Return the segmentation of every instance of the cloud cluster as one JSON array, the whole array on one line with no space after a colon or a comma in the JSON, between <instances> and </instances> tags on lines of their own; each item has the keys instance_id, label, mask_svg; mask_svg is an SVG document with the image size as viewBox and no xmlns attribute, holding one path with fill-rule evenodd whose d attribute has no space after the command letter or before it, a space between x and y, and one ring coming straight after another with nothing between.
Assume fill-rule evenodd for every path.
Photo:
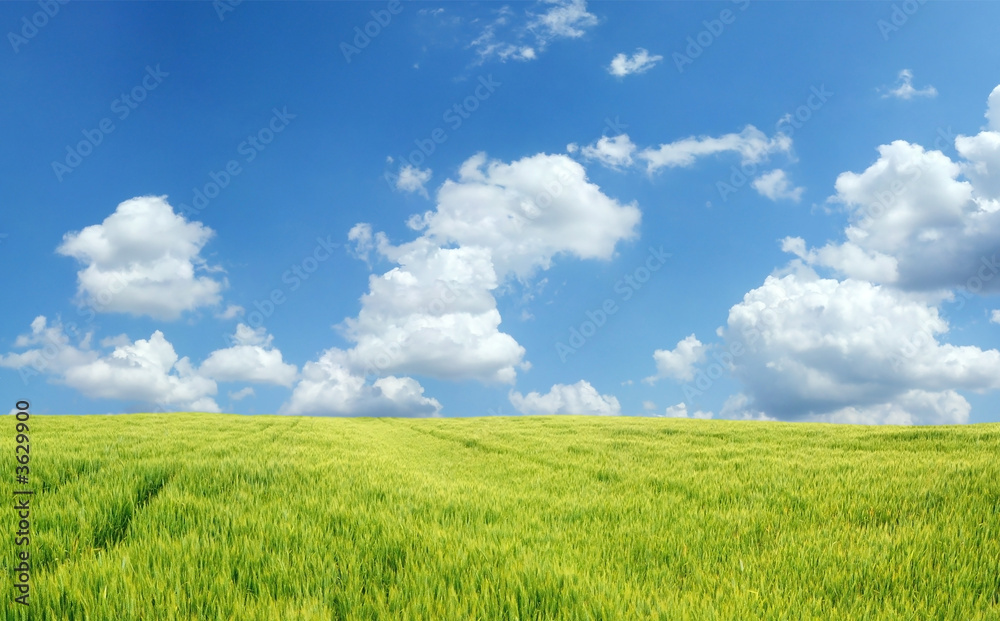
<instances>
[{"instance_id":1,"label":"cloud cluster","mask_svg":"<svg viewBox=\"0 0 1000 621\"><path fill-rule=\"evenodd\" d=\"M771 137L749 124L739 133L731 133L720 136L692 136L657 146L640 149L625 132L614 136L603 136L593 143L581 147L575 143L567 144L567 153L578 154L586 160L595 160L606 167L617 170L628 168L637 162L644 162L647 173L651 175L665 168L685 168L694 165L698 159L728 153L739 155L741 165L755 167L777 153L791 155L792 141L788 135L780 132ZM775 169L762 174L752 181L751 185L760 194L774 201L786 199L795 202L800 200L804 188L793 186L784 170Z\"/></svg>"},{"instance_id":2,"label":"cloud cluster","mask_svg":"<svg viewBox=\"0 0 1000 621\"><path fill-rule=\"evenodd\" d=\"M509 399L513 406L522 414L533 415L619 415L621 411L619 401L612 395L601 395L588 381L582 380L573 385L556 384L544 395L537 392L531 392L525 395L515 391L510 392Z\"/></svg>"},{"instance_id":3,"label":"cloud cluster","mask_svg":"<svg viewBox=\"0 0 1000 621\"><path fill-rule=\"evenodd\" d=\"M60 321L50 324L46 317L40 315L31 323L31 332L18 337L13 345L24 352L0 355L0 367L16 368L26 380L36 376L48 376L53 381L76 389L87 397L119 400L154 405L158 407L218 413L219 407L213 398L217 391L217 381L291 385L297 374L296 366L283 363L281 352L271 346L272 337L260 329L254 330L242 324L238 326L232 347L214 351L198 368L186 357L180 357L161 330L154 331L148 339L130 340L125 334L102 340L100 347L114 349L106 353L92 347L92 333L72 339ZM252 389L242 389L232 398L239 399L253 394Z\"/></svg>"},{"instance_id":4,"label":"cloud cluster","mask_svg":"<svg viewBox=\"0 0 1000 621\"><path fill-rule=\"evenodd\" d=\"M966 423L970 406L955 389L982 390L1000 388L1000 352L944 343L938 339L949 330L937 308L906 292L861 280L821 278L806 267L781 277L769 276L763 285L747 293L742 302L731 307L724 337L731 350L736 342L741 355L734 357L732 372L743 384L753 407L779 419L908 423Z\"/></svg>"},{"instance_id":5,"label":"cloud cluster","mask_svg":"<svg viewBox=\"0 0 1000 621\"><path fill-rule=\"evenodd\" d=\"M635 237L641 214L635 205L622 205L588 181L583 166L564 155L539 154L508 163L490 159L480 152L462 164L455 179L447 179L436 192L436 208L410 218L407 225L420 236L409 242L393 246L383 233L373 233L370 225L358 224L350 232L354 255L368 259L373 254L396 265L382 275L372 275L358 315L341 323L342 334L354 345L348 349L327 349L317 361L306 364L285 412L403 411L406 406L420 412L438 411L423 397L420 385L406 374L415 374L449 380L475 380L487 383L515 383L518 370L529 369L524 347L503 331L494 292L508 279L528 280L540 270L548 269L556 256L565 255L583 259L611 259L617 243ZM388 402L390 394L405 400L405 406Z\"/></svg>"},{"instance_id":6,"label":"cloud cluster","mask_svg":"<svg viewBox=\"0 0 1000 621\"><path fill-rule=\"evenodd\" d=\"M724 339L723 353L715 357L743 386L742 392L729 398L719 413L719 418L797 420L848 423L931 424L968 422L971 406L959 392L1000 389L1000 351L947 343L948 324L938 307L961 289L967 294L1000 292L1000 134L992 124L1000 101L1000 86L991 95L986 116L991 125L974 137L958 136L954 144L962 160L956 162L941 152L899 140L878 148L878 160L861 173L845 172L837 178L831 203L843 205L851 218L842 239L811 250L801 237L782 239L782 248L797 257L730 308L727 325L718 332ZM685 395L696 396L713 383L704 371L696 370L697 341L691 340L670 351L656 350L657 376L686 381ZM837 278L819 276L816 268L830 269ZM675 405L668 413L681 416L688 410ZM780 177L773 175L771 190L778 194ZM766 176L757 190L768 191Z\"/></svg>"},{"instance_id":7,"label":"cloud cluster","mask_svg":"<svg viewBox=\"0 0 1000 621\"><path fill-rule=\"evenodd\" d=\"M529 9L518 15L507 4L497 10L497 17L485 27L470 45L476 52L480 63L494 59L504 62L508 60L525 61L534 60L553 42L560 39L575 39L584 36L587 30L598 23L597 17L588 12L586 0L542 0L535 5L541 10Z\"/></svg>"},{"instance_id":8,"label":"cloud cluster","mask_svg":"<svg viewBox=\"0 0 1000 621\"><path fill-rule=\"evenodd\" d=\"M353 416L435 416L441 411L441 405L436 399L423 397L423 388L413 378L388 376L377 379L371 384L367 383L365 377L351 370L346 352L330 348L318 360L307 362L302 371L302 378L296 385L289 401L280 408L280 413L290 415Z\"/></svg>"},{"instance_id":9,"label":"cloud cluster","mask_svg":"<svg viewBox=\"0 0 1000 621\"><path fill-rule=\"evenodd\" d=\"M985 131L974 137L958 136L955 149L967 160L957 163L941 152L903 141L879 146L879 159L862 173L844 172L836 180L834 202L845 205L852 220L845 230L846 241L828 243L821 248L807 249L804 240L793 238L784 240L784 247L810 265L827 267L846 277L861 278L910 290L931 290L967 288L975 293L1000 291L1000 257L1000 201L996 198L1000 179L1000 133Z\"/></svg>"}]
</instances>

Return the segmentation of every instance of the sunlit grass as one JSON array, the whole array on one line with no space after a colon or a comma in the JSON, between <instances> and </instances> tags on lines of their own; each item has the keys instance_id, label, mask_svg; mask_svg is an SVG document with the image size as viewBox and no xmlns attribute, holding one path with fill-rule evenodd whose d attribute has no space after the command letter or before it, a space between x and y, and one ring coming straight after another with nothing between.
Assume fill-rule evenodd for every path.
<instances>
[{"instance_id":1,"label":"sunlit grass","mask_svg":"<svg viewBox=\"0 0 1000 621\"><path fill-rule=\"evenodd\" d=\"M549 417L440 420L299 418L173 414L32 418L32 619L389 619L999 619L1000 608L1000 425L925 428L861 427L629 418ZM30 618L13 600L14 512L8 509L0 519L5 579L0 589L6 619ZM10 416L0 446L13 473L13 420ZM4 476L4 497L10 499L11 476Z\"/></svg>"}]
</instances>

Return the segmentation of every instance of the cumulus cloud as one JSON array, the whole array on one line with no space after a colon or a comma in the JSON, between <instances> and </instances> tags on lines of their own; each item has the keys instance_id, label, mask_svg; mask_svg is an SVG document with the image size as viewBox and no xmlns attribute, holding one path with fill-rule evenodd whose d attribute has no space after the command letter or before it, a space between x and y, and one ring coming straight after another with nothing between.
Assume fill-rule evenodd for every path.
<instances>
[{"instance_id":1,"label":"cumulus cloud","mask_svg":"<svg viewBox=\"0 0 1000 621\"><path fill-rule=\"evenodd\" d=\"M144 196L125 201L101 224L88 226L81 231L66 234L56 252L76 259L85 266L78 274L78 302L100 312L115 312L145 315L160 319L175 319L185 311L218 304L225 283L196 273L213 271L198 254L213 234L212 230L198 222L187 222L182 216L175 213L164 197Z\"/></svg>"},{"instance_id":2,"label":"cumulus cloud","mask_svg":"<svg viewBox=\"0 0 1000 621\"><path fill-rule=\"evenodd\" d=\"M763 174L752 182L752 187L762 195L772 200L787 199L795 202L799 201L804 190L802 187L792 187L784 170L776 169Z\"/></svg>"},{"instance_id":3,"label":"cumulus cloud","mask_svg":"<svg viewBox=\"0 0 1000 621\"><path fill-rule=\"evenodd\" d=\"M632 166L633 160L632 156L636 149L636 145L632 142L627 134L622 134L614 137L603 136L593 145L584 146L580 151L582 155L588 159L595 159L607 167L616 168ZM572 153L576 149L568 150ZM577 145L569 145L574 147Z\"/></svg>"},{"instance_id":4,"label":"cumulus cloud","mask_svg":"<svg viewBox=\"0 0 1000 621\"><path fill-rule=\"evenodd\" d=\"M75 345L59 321L50 326L43 315L32 321L31 333L18 337L14 347L30 349L21 353L10 353L0 357L0 366L18 369L26 379L34 375L50 375L55 382L75 388L87 397L124 400L188 410L216 412L220 409L211 397L217 390L215 382L198 374L187 357L179 357L171 344L158 329L147 339L133 341L114 339L119 343L109 355L91 350L89 334L77 339Z\"/></svg>"},{"instance_id":5,"label":"cumulus cloud","mask_svg":"<svg viewBox=\"0 0 1000 621\"><path fill-rule=\"evenodd\" d=\"M232 347L213 351L199 367L200 374L218 381L236 381L273 384L287 386L292 386L297 376L297 366L283 362L281 351L270 346L274 336L266 333L264 328L254 329L240 322L232 339Z\"/></svg>"},{"instance_id":6,"label":"cumulus cloud","mask_svg":"<svg viewBox=\"0 0 1000 621\"><path fill-rule=\"evenodd\" d=\"M583 166L564 155L541 154L508 163L487 160L485 154L477 154L461 165L457 179L447 179L437 192L436 209L412 216L406 224L420 235L411 241L394 246L383 233L374 233L368 224L358 224L349 233L356 255L368 259L371 252L396 265L389 272L372 274L357 317L345 319L338 328L353 347L328 349L317 362L308 363L285 410L290 413L315 411L348 413L353 409L391 411L386 395L405 400L407 411L436 411L415 380L395 376L415 374L450 380L475 380L487 383L514 383L518 371L529 368L524 349L514 338L500 330L501 319L494 293L505 280L514 278L526 283L537 271L547 269L558 254L588 259L610 259L618 241L634 238L641 214L635 205L621 205L587 180ZM365 378L382 376L369 386Z\"/></svg>"},{"instance_id":7,"label":"cumulus cloud","mask_svg":"<svg viewBox=\"0 0 1000 621\"><path fill-rule=\"evenodd\" d=\"M1000 324L1000 310L993 310L991 314L990 321L994 323Z\"/></svg>"},{"instance_id":8,"label":"cumulus cloud","mask_svg":"<svg viewBox=\"0 0 1000 621\"><path fill-rule=\"evenodd\" d=\"M973 198L978 199L982 209L989 212L1000 210L1000 131L984 131L974 136L958 136L955 140L956 151L967 161L959 163L962 172L972 185Z\"/></svg>"},{"instance_id":9,"label":"cumulus cloud","mask_svg":"<svg viewBox=\"0 0 1000 621\"><path fill-rule=\"evenodd\" d=\"M421 169L409 164L402 166L396 179L395 188L401 191L414 193L418 193L427 198L429 197L425 185L431 179L432 175L431 169Z\"/></svg>"},{"instance_id":10,"label":"cumulus cloud","mask_svg":"<svg viewBox=\"0 0 1000 621\"><path fill-rule=\"evenodd\" d=\"M909 290L933 290L965 287L975 291L1000 291L998 248L1000 244L1000 202L993 198L997 189L997 165L1000 161L1000 134L981 135L974 139L955 139L958 150L981 164L960 165L939 151L929 151L918 145L897 141L879 147L879 159L862 173L844 172L837 178L835 202L843 204L850 211L851 221L845 231L846 241L807 251L804 244L795 238L786 241L786 247L809 264L829 267L844 276L871 280ZM964 171L971 180L959 179Z\"/></svg>"},{"instance_id":11,"label":"cumulus cloud","mask_svg":"<svg viewBox=\"0 0 1000 621\"><path fill-rule=\"evenodd\" d=\"M704 361L707 347L698 340L695 335L691 334L678 342L674 350L656 350L653 355L657 368L657 374L644 379L645 383L654 384L658 379L669 378L684 381L691 381L694 377L694 365Z\"/></svg>"},{"instance_id":12,"label":"cumulus cloud","mask_svg":"<svg viewBox=\"0 0 1000 621\"><path fill-rule=\"evenodd\" d=\"M537 269L549 269L554 256L564 254L583 259L610 259L618 242L635 238L641 214L635 203L624 205L605 195L597 185L589 182L584 167L565 155L538 154L508 163L495 160L487 161L485 154L480 153L468 159L460 168L458 180L446 180L437 193L437 209L410 219L410 226L438 245L455 244L488 248L499 280L511 275L524 279L530 277ZM403 253L408 251L405 245L394 252Z\"/></svg>"},{"instance_id":13,"label":"cumulus cloud","mask_svg":"<svg viewBox=\"0 0 1000 621\"><path fill-rule=\"evenodd\" d=\"M443 248L423 239L406 246L406 252L392 255L398 266L380 276L372 275L369 280L369 291L361 299L362 308L357 317L344 320L344 334L356 344L348 354L351 369L358 373L417 373L447 379L477 379L482 381L512 383L526 351L512 337L499 331L501 320L492 292L499 284L487 249L478 246Z\"/></svg>"},{"instance_id":14,"label":"cumulus cloud","mask_svg":"<svg viewBox=\"0 0 1000 621\"><path fill-rule=\"evenodd\" d=\"M531 9L517 14L507 4L496 11L497 17L483 28L470 45L476 52L480 63L494 59L504 62L508 60L527 61L535 59L553 42L560 39L573 39L582 37L588 29L597 24L597 17L588 12L585 0L543 0L536 5L544 10L537 12Z\"/></svg>"},{"instance_id":15,"label":"cumulus cloud","mask_svg":"<svg viewBox=\"0 0 1000 621\"><path fill-rule=\"evenodd\" d=\"M664 414L665 417L674 418L683 418L708 419L713 417L713 413L699 410L689 414L686 403L679 403L675 405L667 407Z\"/></svg>"},{"instance_id":16,"label":"cumulus cloud","mask_svg":"<svg viewBox=\"0 0 1000 621\"><path fill-rule=\"evenodd\" d=\"M689 137L652 148L645 149L638 154L639 158L647 162L647 172L651 174L663 168L691 166L698 158L722 153L731 152L739 154L743 164L755 164L766 160L772 153L781 152L790 153L792 142L790 137L780 132L771 138L752 125L748 125L739 133L731 133L716 137L707 136Z\"/></svg>"},{"instance_id":17,"label":"cumulus cloud","mask_svg":"<svg viewBox=\"0 0 1000 621\"><path fill-rule=\"evenodd\" d=\"M936 89L930 85L920 89L914 88L912 84L913 75L911 70L907 69L902 69L899 74L895 86L882 95L883 98L893 97L906 100L916 97L935 97L937 93Z\"/></svg>"},{"instance_id":18,"label":"cumulus cloud","mask_svg":"<svg viewBox=\"0 0 1000 621\"><path fill-rule=\"evenodd\" d=\"M26 382L33 377L45 374L60 375L68 369L93 362L98 357L97 353L91 350L92 333L76 334L76 346L66 333L62 322L57 320L51 325L45 316L37 316L30 325L31 331L15 338L14 348L27 350L20 353L10 353L0 356L0 366L19 370L22 379Z\"/></svg>"},{"instance_id":19,"label":"cumulus cloud","mask_svg":"<svg viewBox=\"0 0 1000 621\"><path fill-rule=\"evenodd\" d=\"M623 77L632 74L640 74L652 68L657 63L664 58L659 55L650 55L646 49L637 47L637 51L630 57L624 53L620 53L615 56L608 67L608 72L614 76Z\"/></svg>"},{"instance_id":20,"label":"cumulus cloud","mask_svg":"<svg viewBox=\"0 0 1000 621\"><path fill-rule=\"evenodd\" d=\"M969 405L955 390L986 390L1000 387L1000 352L969 346L955 346L938 340L949 328L937 308L905 292L859 280L822 279L806 267L781 277L769 276L762 286L747 293L742 302L731 308L724 336L731 352L737 346L742 355L734 356L733 375L745 385L746 406L729 410L757 411L781 419L869 422L957 423L967 422Z\"/></svg>"},{"instance_id":21,"label":"cumulus cloud","mask_svg":"<svg viewBox=\"0 0 1000 621\"><path fill-rule=\"evenodd\" d=\"M988 122L988 129L994 131L1000 132L1000 84L991 91L991 93L988 99L988 105L986 115Z\"/></svg>"},{"instance_id":22,"label":"cumulus cloud","mask_svg":"<svg viewBox=\"0 0 1000 621\"><path fill-rule=\"evenodd\" d=\"M424 397L422 386L413 378L389 376L379 378L369 385L363 375L351 371L346 352L338 349L329 349L318 360L307 362L302 371L302 378L296 385L289 401L280 408L280 413L291 415L352 416L435 416L440 413L441 405L436 399Z\"/></svg>"},{"instance_id":23,"label":"cumulus cloud","mask_svg":"<svg viewBox=\"0 0 1000 621\"><path fill-rule=\"evenodd\" d=\"M535 392L524 395L515 391L509 392L509 400L516 409L523 414L532 415L561 414L590 415L620 415L620 405L616 397L609 395L601 395L588 381L582 380L573 385L555 384L545 395Z\"/></svg>"}]
</instances>

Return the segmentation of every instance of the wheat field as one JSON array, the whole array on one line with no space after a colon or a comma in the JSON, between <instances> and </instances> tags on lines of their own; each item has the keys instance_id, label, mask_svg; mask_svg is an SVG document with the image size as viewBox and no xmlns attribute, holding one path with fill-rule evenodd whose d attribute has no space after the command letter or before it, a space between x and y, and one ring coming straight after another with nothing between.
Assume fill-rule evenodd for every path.
<instances>
[{"instance_id":1,"label":"wheat field","mask_svg":"<svg viewBox=\"0 0 1000 621\"><path fill-rule=\"evenodd\" d=\"M1000 424L926 428L844 426L617 417L546 417L443 419L330 419L183 413L110 416L36 416L31 418L31 591L29 607L13 603L15 512L8 510L0 521L5 579L0 591L5 619L132 620L493 619L733 619L1000 619ZM14 419L6 415L1 447L13 474ZM11 499L11 476L6 476L4 497Z\"/></svg>"}]
</instances>

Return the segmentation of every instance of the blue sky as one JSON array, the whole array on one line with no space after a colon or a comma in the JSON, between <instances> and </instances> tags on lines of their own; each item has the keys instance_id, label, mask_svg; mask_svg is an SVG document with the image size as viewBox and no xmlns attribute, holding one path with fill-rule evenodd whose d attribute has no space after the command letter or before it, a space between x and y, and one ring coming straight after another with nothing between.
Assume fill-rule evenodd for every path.
<instances>
[{"instance_id":1,"label":"blue sky","mask_svg":"<svg viewBox=\"0 0 1000 621\"><path fill-rule=\"evenodd\" d=\"M449 416L552 413L655 415L877 423L956 423L1000 420L1000 276L1000 63L994 36L1000 7L992 3L557 2L3 3L0 10L8 41L0 67L6 135L0 150L0 257L6 302L0 309L0 396L10 403L27 398L38 414L197 410L258 414Z\"/></svg>"}]
</instances>

